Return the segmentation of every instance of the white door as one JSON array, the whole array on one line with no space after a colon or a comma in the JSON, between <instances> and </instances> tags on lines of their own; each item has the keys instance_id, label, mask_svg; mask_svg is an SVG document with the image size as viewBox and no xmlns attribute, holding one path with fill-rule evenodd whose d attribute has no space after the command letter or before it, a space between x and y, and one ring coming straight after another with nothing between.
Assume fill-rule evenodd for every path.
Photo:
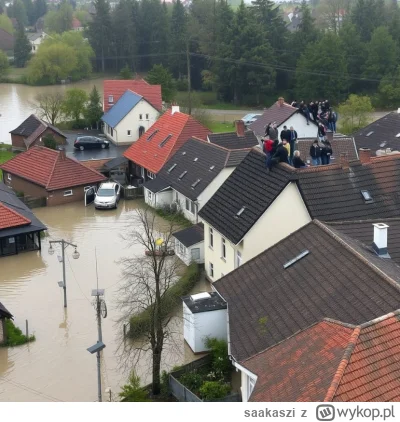
<instances>
[{"instance_id":1,"label":"white door","mask_svg":"<svg viewBox=\"0 0 400 422\"><path fill-rule=\"evenodd\" d=\"M87 206L93 203L95 198L96 192L96 188L97 187L93 186L86 189L85 194L85 206Z\"/></svg>"}]
</instances>

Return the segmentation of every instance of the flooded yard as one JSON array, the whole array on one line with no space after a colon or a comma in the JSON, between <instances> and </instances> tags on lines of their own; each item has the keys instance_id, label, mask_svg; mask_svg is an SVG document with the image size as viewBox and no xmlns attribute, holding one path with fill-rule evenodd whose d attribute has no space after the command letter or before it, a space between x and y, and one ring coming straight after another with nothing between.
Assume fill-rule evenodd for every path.
<instances>
[{"instance_id":1,"label":"flooded yard","mask_svg":"<svg viewBox=\"0 0 400 422\"><path fill-rule=\"evenodd\" d=\"M103 341L106 345L102 360L102 379L103 401L109 398L103 393L107 387L111 387L113 394L117 394L129 375L127 371L118 369L117 350L120 343L121 327L115 325L119 315L115 300L120 279L120 269L117 261L125 255L145 253L140 246L127 249L119 234L126 233L127 227L135 213L135 207L142 206L140 201L121 201L117 210L103 211L95 210L93 206L85 208L81 202L57 207L35 209L35 214L48 228L49 236L42 240L42 252L32 252L0 259L0 299L14 316L16 325L25 331L25 320L29 320L29 332L35 334L36 342L14 348L0 348L0 401L97 401L97 389L96 357L85 350L97 342L97 327L91 292L96 286L95 247L97 254L99 281L99 288L105 288L105 298L108 308L108 316L103 321ZM178 346L165 349L163 367L168 369L175 365L190 361L195 358L183 340L181 309L177 309L174 324L174 343ZM76 244L81 257L77 260L72 259L73 247L66 248L66 272L68 308L63 308L63 291L56 283L62 279L62 264L58 262L57 255L62 255L59 246L53 256L48 254L49 240L60 240L61 238ZM148 383L151 379L149 354L141 359L138 371L143 383ZM206 283L197 286L196 291L205 291Z\"/></svg>"}]
</instances>

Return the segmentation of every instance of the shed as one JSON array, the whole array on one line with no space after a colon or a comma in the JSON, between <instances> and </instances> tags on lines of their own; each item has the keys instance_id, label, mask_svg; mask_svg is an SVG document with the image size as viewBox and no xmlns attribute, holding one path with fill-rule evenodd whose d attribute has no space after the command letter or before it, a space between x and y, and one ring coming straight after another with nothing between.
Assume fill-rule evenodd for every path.
<instances>
[{"instance_id":1,"label":"shed","mask_svg":"<svg viewBox=\"0 0 400 422\"><path fill-rule=\"evenodd\" d=\"M206 337L215 338L227 341L227 304L217 292L213 292L209 293L205 292L183 297L184 338L194 353L200 353L208 350L205 344Z\"/></svg>"},{"instance_id":2,"label":"shed","mask_svg":"<svg viewBox=\"0 0 400 422\"><path fill-rule=\"evenodd\" d=\"M203 223L198 223L198 224L182 230L173 234L175 238L175 253L186 265L190 265L193 261L200 264L204 263L204 227Z\"/></svg>"},{"instance_id":3,"label":"shed","mask_svg":"<svg viewBox=\"0 0 400 422\"><path fill-rule=\"evenodd\" d=\"M6 309L4 305L0 302L0 344L1 344L5 343L7 338L6 331L6 327L5 323L6 319L13 319L13 315Z\"/></svg>"}]
</instances>

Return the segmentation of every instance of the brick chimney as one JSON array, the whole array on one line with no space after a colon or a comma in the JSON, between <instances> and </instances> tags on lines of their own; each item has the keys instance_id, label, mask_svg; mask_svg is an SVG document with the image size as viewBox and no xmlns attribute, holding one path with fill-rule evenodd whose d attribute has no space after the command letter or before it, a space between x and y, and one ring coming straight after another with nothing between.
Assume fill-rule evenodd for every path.
<instances>
[{"instance_id":1,"label":"brick chimney","mask_svg":"<svg viewBox=\"0 0 400 422\"><path fill-rule=\"evenodd\" d=\"M347 169L349 168L349 164L348 155L347 153L340 153L339 162L341 166L342 169Z\"/></svg>"},{"instance_id":2,"label":"brick chimney","mask_svg":"<svg viewBox=\"0 0 400 422\"><path fill-rule=\"evenodd\" d=\"M371 150L368 148L360 148L359 151L359 158L361 163L364 164L369 163L371 160Z\"/></svg>"},{"instance_id":3,"label":"brick chimney","mask_svg":"<svg viewBox=\"0 0 400 422\"><path fill-rule=\"evenodd\" d=\"M285 101L283 97L279 97L278 100L278 106L281 107L283 106Z\"/></svg>"},{"instance_id":4,"label":"brick chimney","mask_svg":"<svg viewBox=\"0 0 400 422\"><path fill-rule=\"evenodd\" d=\"M60 160L65 160L66 158L66 153L64 148L60 146L59 145L58 149Z\"/></svg>"},{"instance_id":5,"label":"brick chimney","mask_svg":"<svg viewBox=\"0 0 400 422\"><path fill-rule=\"evenodd\" d=\"M236 132L239 137L244 137L245 135L245 125L243 120L236 120L235 122Z\"/></svg>"}]
</instances>

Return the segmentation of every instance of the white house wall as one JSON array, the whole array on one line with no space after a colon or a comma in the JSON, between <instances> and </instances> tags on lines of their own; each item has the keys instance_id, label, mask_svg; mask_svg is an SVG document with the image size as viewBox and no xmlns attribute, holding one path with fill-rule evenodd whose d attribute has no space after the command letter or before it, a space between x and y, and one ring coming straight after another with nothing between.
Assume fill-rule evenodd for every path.
<instances>
[{"instance_id":1,"label":"white house wall","mask_svg":"<svg viewBox=\"0 0 400 422\"><path fill-rule=\"evenodd\" d=\"M303 115L299 113L295 113L295 114L291 116L288 120L278 127L279 133L284 129L282 127L286 125L289 130L292 125L297 132L299 138L308 138L317 137L318 129L316 125L310 121L308 126L306 119Z\"/></svg>"},{"instance_id":2,"label":"white house wall","mask_svg":"<svg viewBox=\"0 0 400 422\"><path fill-rule=\"evenodd\" d=\"M105 123L104 128L104 132L108 139L118 145L128 145L138 140L139 136L139 130L140 126L143 126L146 132L155 122L159 116L159 112L151 105L146 101L143 98L116 126L113 131L113 136L109 133ZM146 119L146 114L149 114L149 119ZM142 120L138 119L142 114ZM129 137L128 133L129 129L131 134Z\"/></svg>"},{"instance_id":3,"label":"white house wall","mask_svg":"<svg viewBox=\"0 0 400 422\"><path fill-rule=\"evenodd\" d=\"M172 202L172 190L168 190L156 193L156 194L150 191L146 188L144 188L144 193L145 203L150 206L154 208L159 208L167 205L169 206Z\"/></svg>"},{"instance_id":4,"label":"white house wall","mask_svg":"<svg viewBox=\"0 0 400 422\"><path fill-rule=\"evenodd\" d=\"M200 264L204 263L204 241L198 243L189 247L185 247L185 252L182 254L180 250L179 244L180 242L176 240L174 249L176 254L188 267L192 261L192 250L195 249L199 249L200 255L199 259L195 261Z\"/></svg>"},{"instance_id":5,"label":"white house wall","mask_svg":"<svg viewBox=\"0 0 400 422\"><path fill-rule=\"evenodd\" d=\"M204 248L205 254L205 269L208 276L213 282L232 271L236 268L236 255L238 250L242 256L242 264L248 261L311 221L310 217L297 187L296 183L290 183L281 193L245 236L242 242L237 245L235 245L226 238L226 259L222 259L222 235L214 229L214 247L210 248L210 237L209 233L210 225L204 221L205 244ZM214 267L214 277L211 276L210 269L210 262Z\"/></svg>"},{"instance_id":6,"label":"white house wall","mask_svg":"<svg viewBox=\"0 0 400 422\"><path fill-rule=\"evenodd\" d=\"M194 313L194 348L191 349L196 353L203 352L208 350L205 345L205 341L207 337L221 339L227 341L226 309L220 310Z\"/></svg>"},{"instance_id":7,"label":"white house wall","mask_svg":"<svg viewBox=\"0 0 400 422\"><path fill-rule=\"evenodd\" d=\"M184 330L184 338L192 350L196 349L195 348L195 332L194 315L183 301L183 308Z\"/></svg>"}]
</instances>

